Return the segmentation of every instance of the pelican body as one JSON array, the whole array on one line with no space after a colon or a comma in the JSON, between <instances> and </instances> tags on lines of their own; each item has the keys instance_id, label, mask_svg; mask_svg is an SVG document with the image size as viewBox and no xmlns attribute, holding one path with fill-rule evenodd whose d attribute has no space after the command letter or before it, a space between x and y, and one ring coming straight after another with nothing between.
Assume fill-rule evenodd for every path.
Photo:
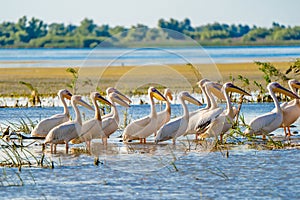
<instances>
[{"instance_id":1,"label":"pelican body","mask_svg":"<svg viewBox=\"0 0 300 200\"><path fill-rule=\"evenodd\" d=\"M84 122L82 125L81 131L79 135L74 139L70 142L73 143L79 143L86 142L88 150L90 150L90 142L93 138L106 138L104 133L102 129L102 121L100 112L99 107L96 101L98 100L102 103L109 105L111 105L111 103L100 95L98 92L91 92L90 97L94 106L95 111L95 115L94 118ZM107 141L104 139L104 144L106 145L105 141Z\"/></svg>"},{"instance_id":2,"label":"pelican body","mask_svg":"<svg viewBox=\"0 0 300 200\"><path fill-rule=\"evenodd\" d=\"M81 133L82 121L79 109L78 110L77 104L81 104L83 106L92 110L94 109L88 104L82 100L81 96L77 95L73 95L71 99L71 104L75 112L75 117L74 121L69 121L59 125L50 130L49 134L46 136L44 144L50 143L51 145L51 153L53 153L53 145L55 145L54 148L54 153L56 153L56 145L59 144L65 144L66 146L66 153L68 153L68 145L69 141L77 137Z\"/></svg>"},{"instance_id":3,"label":"pelican body","mask_svg":"<svg viewBox=\"0 0 300 200\"><path fill-rule=\"evenodd\" d=\"M205 129L209 123L222 113L223 109L219 107L215 100L215 99L212 95L212 93L217 97L220 99L225 99L223 94L221 91L222 85L218 84L219 83L212 82L206 79L204 79L198 83L204 94L205 98L207 102L207 106L204 108L191 113L190 115L189 126L188 124L187 134L196 134L196 140L198 134L202 133L207 129Z\"/></svg>"},{"instance_id":4,"label":"pelican body","mask_svg":"<svg viewBox=\"0 0 300 200\"><path fill-rule=\"evenodd\" d=\"M300 114L300 101L299 99L295 99L285 104L281 105L281 108L283 112L283 120L281 126L282 127L284 128L285 135L289 137L291 136L290 127L291 123L292 124L299 118ZM288 83L291 90L293 92L297 95L297 91L295 89L295 88L299 89L300 87L300 82L299 82L294 79L293 80L289 80Z\"/></svg>"},{"instance_id":5,"label":"pelican body","mask_svg":"<svg viewBox=\"0 0 300 200\"><path fill-rule=\"evenodd\" d=\"M175 144L175 140L179 137L185 133L188 126L189 120L189 114L187 106L185 102L185 101L189 101L189 102L199 106L203 105L199 102L199 101L192 97L188 92L184 91L179 93L178 97L183 108L183 115L172 120L159 129L158 133L155 139L156 143L167 140L172 139L173 139L173 144Z\"/></svg>"},{"instance_id":6,"label":"pelican body","mask_svg":"<svg viewBox=\"0 0 300 200\"><path fill-rule=\"evenodd\" d=\"M222 90L226 100L226 110L225 110L218 116L212 121L207 124L207 129L204 134L200 135L202 138L211 137L215 137L217 138L220 134L220 140L222 143L222 136L231 128L233 124L233 120L236 114L235 110L234 110L229 96L229 92L233 92L238 93L244 95L251 96L251 95L242 89L229 82L223 85ZM200 128L199 126L198 129Z\"/></svg>"},{"instance_id":7,"label":"pelican body","mask_svg":"<svg viewBox=\"0 0 300 200\"><path fill-rule=\"evenodd\" d=\"M123 133L123 140L124 142L128 142L130 140L140 140L140 143L146 143L146 138L157 131L157 114L154 103L154 99L152 98L155 98L162 101L167 101L165 97L155 88L151 86L148 90L148 96L150 100L150 103L151 111L149 115L144 117L140 119L138 119L130 123L125 129Z\"/></svg>"},{"instance_id":8,"label":"pelican body","mask_svg":"<svg viewBox=\"0 0 300 200\"><path fill-rule=\"evenodd\" d=\"M45 119L41 120L35 127L32 131L31 134L31 136L38 137L46 137L50 130L55 127L65 122L69 121L70 114L66 103L65 100L66 99L70 100L72 96L72 95L68 90L64 89L58 92L58 95L62 103L64 108L64 112L61 114L57 114Z\"/></svg>"},{"instance_id":9,"label":"pelican body","mask_svg":"<svg viewBox=\"0 0 300 200\"><path fill-rule=\"evenodd\" d=\"M278 92L290 97L293 98L300 99L297 95L283 87L278 83L276 82L271 82L267 87L268 90L274 102L275 108L276 109L272 111L264 114L253 119L249 124L249 128L246 129L245 133L251 135L263 135L263 139L268 134L280 127L283 121L283 112L278 101L278 100L275 95L275 92Z\"/></svg>"},{"instance_id":10,"label":"pelican body","mask_svg":"<svg viewBox=\"0 0 300 200\"><path fill-rule=\"evenodd\" d=\"M128 103L132 103L130 102L132 101L123 94L116 89L114 88L108 88L107 91L108 97L107 95L108 100L112 103L111 110L112 111L108 114L103 116L102 125L103 130L105 135L106 141L112 133L113 134L119 127L119 112L118 114L116 103L117 103L122 106L128 108L130 107Z\"/></svg>"}]
</instances>

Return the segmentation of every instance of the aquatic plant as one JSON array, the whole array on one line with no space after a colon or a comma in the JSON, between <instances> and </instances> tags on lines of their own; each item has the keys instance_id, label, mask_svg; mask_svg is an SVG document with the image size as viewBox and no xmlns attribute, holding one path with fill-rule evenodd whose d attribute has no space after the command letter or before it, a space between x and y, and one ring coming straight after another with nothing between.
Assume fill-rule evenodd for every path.
<instances>
[{"instance_id":1,"label":"aquatic plant","mask_svg":"<svg viewBox=\"0 0 300 200\"><path fill-rule=\"evenodd\" d=\"M41 104L41 101L39 96L38 91L36 87L32 87L34 86L30 83L22 81L19 81L19 83L25 86L31 91L31 95L30 102L32 102L33 106L36 106L37 104Z\"/></svg>"}]
</instances>

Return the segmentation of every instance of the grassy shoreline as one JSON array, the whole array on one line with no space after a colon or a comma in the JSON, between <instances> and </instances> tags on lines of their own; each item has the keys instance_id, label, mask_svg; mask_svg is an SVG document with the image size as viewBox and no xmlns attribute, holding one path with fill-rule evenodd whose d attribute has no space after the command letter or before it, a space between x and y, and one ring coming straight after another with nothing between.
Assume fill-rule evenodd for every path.
<instances>
[{"instance_id":1,"label":"grassy shoreline","mask_svg":"<svg viewBox=\"0 0 300 200\"><path fill-rule=\"evenodd\" d=\"M126 80L133 83L140 81L141 83L149 83L148 78L156 77L158 79L164 80L165 85L168 85L178 87L178 90L191 89L189 88L184 88L184 84L180 83L176 79L172 80L172 76L176 74L184 78L197 90L196 83L198 79L204 77L199 77L191 66L184 64L174 64L166 66L145 66L142 70L138 70L133 66L115 66L106 68L102 67L87 67L79 69L79 80L89 80L92 90L97 88L104 92L107 87L113 87L126 76L130 80ZM55 95L58 90L67 87L66 85L72 81L72 75L66 71L66 68L60 67L55 67L51 68L47 67L28 67L24 68L0 68L0 96L26 96L30 94L30 91L24 86L19 83L19 81L23 81L28 82L38 89L39 93L43 95ZM217 63L215 66L211 64L203 64L199 65L202 70L200 72L213 74L218 73L216 70L217 68L222 78L222 82L226 82L230 80L229 76L232 75L236 80L237 85L243 84L237 80L237 76L241 75L248 78L251 82L255 80L263 83L263 74L254 63ZM272 62L279 70L284 71L290 66L291 62ZM250 90L257 90L257 88L250 83ZM136 88L128 87L127 93ZM146 87L146 85L141 85L141 88Z\"/></svg>"}]
</instances>

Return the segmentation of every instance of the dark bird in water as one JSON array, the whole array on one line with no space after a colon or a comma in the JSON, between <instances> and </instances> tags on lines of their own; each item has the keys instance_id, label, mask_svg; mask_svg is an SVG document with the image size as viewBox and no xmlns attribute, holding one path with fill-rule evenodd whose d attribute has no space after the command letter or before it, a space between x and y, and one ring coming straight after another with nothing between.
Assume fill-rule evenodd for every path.
<instances>
[{"instance_id":1,"label":"dark bird in water","mask_svg":"<svg viewBox=\"0 0 300 200\"><path fill-rule=\"evenodd\" d=\"M9 140L11 134L9 128L10 130L10 126L9 125L3 133L2 138L8 140Z\"/></svg>"}]
</instances>

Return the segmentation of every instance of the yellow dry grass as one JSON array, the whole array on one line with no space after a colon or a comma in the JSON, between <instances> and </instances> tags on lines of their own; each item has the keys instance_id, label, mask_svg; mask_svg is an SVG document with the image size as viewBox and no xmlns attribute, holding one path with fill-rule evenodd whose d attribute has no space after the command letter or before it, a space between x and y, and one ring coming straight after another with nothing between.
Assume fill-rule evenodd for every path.
<instances>
[{"instance_id":1,"label":"yellow dry grass","mask_svg":"<svg viewBox=\"0 0 300 200\"><path fill-rule=\"evenodd\" d=\"M79 69L79 78L84 86L90 84L90 88L95 89L97 88L103 91L110 86L123 86L132 92L137 87L145 88L147 84L165 84L165 86L171 85L180 90L192 88L186 88L188 82L192 87L196 88L196 83L199 78L196 75L191 66L182 64L173 64L175 65L161 66L146 66L142 68L131 66L107 67L109 68L97 67L87 67ZM55 93L62 88L66 88L66 84L71 82L72 76L70 73L66 72L66 68L46 68L39 67L35 68L0 68L0 93L2 96L13 95L26 95L30 93L27 88L19 83L19 81L23 81L31 83L42 94L50 95ZM217 64L216 66L220 73L223 82L229 81L229 76L231 75L236 78L239 75L245 76L252 81L254 80L262 82L262 72L258 70L258 66L253 63L228 63L224 64ZM283 72L289 67L291 63L285 62L275 62L274 65ZM217 73L214 65L205 65L204 70L209 70L203 73Z\"/></svg>"}]
</instances>

